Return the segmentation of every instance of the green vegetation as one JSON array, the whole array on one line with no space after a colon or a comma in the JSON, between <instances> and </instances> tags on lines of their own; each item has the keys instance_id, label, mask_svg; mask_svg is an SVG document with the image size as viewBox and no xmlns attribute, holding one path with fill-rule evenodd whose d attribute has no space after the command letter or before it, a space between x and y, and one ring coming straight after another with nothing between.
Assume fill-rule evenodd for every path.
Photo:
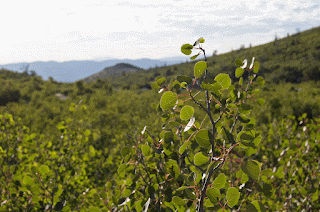
<instances>
[{"instance_id":1,"label":"green vegetation","mask_svg":"<svg viewBox=\"0 0 320 212\"><path fill-rule=\"evenodd\" d=\"M52 79L45 81L34 74L12 72L7 70L0 70L0 193L0 211L213 211L318 211L320 207L319 181L320 177L320 115L319 52L319 27L260 46L240 49L226 54L205 57L205 61L198 61L102 78L93 82L59 83ZM204 49L185 44L181 51L188 55L192 52L204 54ZM256 62L249 65L244 59L254 57ZM204 45L201 39L198 45Z\"/></svg>"}]
</instances>

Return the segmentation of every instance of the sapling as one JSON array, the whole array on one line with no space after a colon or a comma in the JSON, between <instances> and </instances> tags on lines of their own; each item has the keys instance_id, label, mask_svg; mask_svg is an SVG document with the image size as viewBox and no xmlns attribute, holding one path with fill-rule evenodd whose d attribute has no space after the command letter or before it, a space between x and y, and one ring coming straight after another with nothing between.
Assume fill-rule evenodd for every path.
<instances>
[{"instance_id":1,"label":"sapling","mask_svg":"<svg viewBox=\"0 0 320 212\"><path fill-rule=\"evenodd\" d=\"M235 63L238 67L235 71L235 76L240 80L232 85L229 75L221 72L213 79L208 78L208 65L205 50L201 45L206 41L201 37L192 45L187 43L181 46L181 52L188 56L194 51L200 51L189 59L195 60L202 52L204 56L204 61L198 61L194 67L194 79L188 76L178 76L165 86L165 78L159 75L151 86L162 94L160 104L155 108L161 113L164 124L159 140L150 135L147 130L143 130L143 134L134 145L134 150L129 151L127 147L124 155L125 159L118 171L122 172L127 169L135 171L123 176L125 178L139 176L140 181L136 178L134 191L131 195L132 203L126 203L129 208L137 208L141 207L141 202L137 205L136 201L141 198L136 194L137 184L144 189L144 211L162 211L166 208L172 211L183 211L187 210L201 212L207 210L211 211L233 209L239 210L245 206L252 207L248 199L251 193L257 190L252 187L260 180L261 164L255 160L251 160L250 156L256 152L261 139L260 133L254 128L255 122L254 118L249 118L252 105L249 100L261 104L264 100L255 98L260 89L252 89L257 84L261 86L265 83L261 76L257 77L260 64L252 59L251 65L247 68L247 60L236 59ZM199 81L201 86L201 90L195 90L194 85ZM247 79L243 79L244 72L248 72ZM264 206L253 206L258 210Z\"/></svg>"}]
</instances>

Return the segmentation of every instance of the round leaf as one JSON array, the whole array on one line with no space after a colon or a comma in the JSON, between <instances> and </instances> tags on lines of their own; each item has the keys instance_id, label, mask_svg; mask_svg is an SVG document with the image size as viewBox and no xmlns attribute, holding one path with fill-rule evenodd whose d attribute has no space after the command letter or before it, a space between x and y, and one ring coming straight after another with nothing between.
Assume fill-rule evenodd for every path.
<instances>
[{"instance_id":1,"label":"round leaf","mask_svg":"<svg viewBox=\"0 0 320 212\"><path fill-rule=\"evenodd\" d=\"M243 164L241 168L243 171L245 173L252 178L252 179L257 181L259 178L260 173L261 169L259 162L258 162L254 160L249 160L247 161Z\"/></svg>"},{"instance_id":2,"label":"round leaf","mask_svg":"<svg viewBox=\"0 0 320 212\"><path fill-rule=\"evenodd\" d=\"M263 86L265 82L263 78L264 77L259 76L257 79L258 84L261 86Z\"/></svg>"},{"instance_id":3,"label":"round leaf","mask_svg":"<svg viewBox=\"0 0 320 212\"><path fill-rule=\"evenodd\" d=\"M177 94L170 91L166 91L162 96L160 102L160 107L164 110L170 109L174 107L178 99Z\"/></svg>"},{"instance_id":4,"label":"round leaf","mask_svg":"<svg viewBox=\"0 0 320 212\"><path fill-rule=\"evenodd\" d=\"M235 76L238 78L242 76L244 72L243 68L239 68L241 67L237 68L235 72Z\"/></svg>"},{"instance_id":5,"label":"round leaf","mask_svg":"<svg viewBox=\"0 0 320 212\"><path fill-rule=\"evenodd\" d=\"M194 75L196 78L200 78L203 74L207 68L207 62L203 61L198 61L200 62L197 62L194 68Z\"/></svg>"},{"instance_id":6,"label":"round leaf","mask_svg":"<svg viewBox=\"0 0 320 212\"><path fill-rule=\"evenodd\" d=\"M228 89L231 84L231 80L228 74L220 74L215 77L215 81L219 82L223 89Z\"/></svg>"},{"instance_id":7,"label":"round leaf","mask_svg":"<svg viewBox=\"0 0 320 212\"><path fill-rule=\"evenodd\" d=\"M180 112L180 116L181 120L187 120L191 118L193 116L194 112L194 108L191 106L186 105L186 106L183 107Z\"/></svg>"},{"instance_id":8,"label":"round leaf","mask_svg":"<svg viewBox=\"0 0 320 212\"><path fill-rule=\"evenodd\" d=\"M182 88L186 88L187 87L187 83L186 82L182 82L181 85Z\"/></svg>"},{"instance_id":9,"label":"round leaf","mask_svg":"<svg viewBox=\"0 0 320 212\"><path fill-rule=\"evenodd\" d=\"M148 156L150 153L150 147L147 145L141 145L141 149L143 153L144 156Z\"/></svg>"},{"instance_id":10,"label":"round leaf","mask_svg":"<svg viewBox=\"0 0 320 212\"><path fill-rule=\"evenodd\" d=\"M242 60L240 59L236 59L235 64L238 66L242 66Z\"/></svg>"},{"instance_id":11,"label":"round leaf","mask_svg":"<svg viewBox=\"0 0 320 212\"><path fill-rule=\"evenodd\" d=\"M232 208L233 207L236 205L240 197L240 192L234 187L232 187L228 189L227 194L227 202L228 206Z\"/></svg>"},{"instance_id":12,"label":"round leaf","mask_svg":"<svg viewBox=\"0 0 320 212\"><path fill-rule=\"evenodd\" d=\"M124 157L128 155L127 154L130 152L130 148L126 146L124 147L123 147L121 151L121 155Z\"/></svg>"},{"instance_id":13,"label":"round leaf","mask_svg":"<svg viewBox=\"0 0 320 212\"><path fill-rule=\"evenodd\" d=\"M264 105L265 101L265 100L261 98L257 100L257 103L260 105Z\"/></svg>"},{"instance_id":14,"label":"round leaf","mask_svg":"<svg viewBox=\"0 0 320 212\"><path fill-rule=\"evenodd\" d=\"M209 188L206 193L208 197L213 204L216 204L217 203L220 196L220 192L219 189L215 188Z\"/></svg>"},{"instance_id":15,"label":"round leaf","mask_svg":"<svg viewBox=\"0 0 320 212\"><path fill-rule=\"evenodd\" d=\"M201 152L197 153L194 157L194 164L198 166L202 165L208 162L209 161L209 157L202 154L204 153Z\"/></svg>"},{"instance_id":16,"label":"round leaf","mask_svg":"<svg viewBox=\"0 0 320 212\"><path fill-rule=\"evenodd\" d=\"M198 144L203 147L207 148L211 146L210 137L210 136L209 132L210 131L202 129L204 130L201 130L197 133L195 137Z\"/></svg>"},{"instance_id":17,"label":"round leaf","mask_svg":"<svg viewBox=\"0 0 320 212\"><path fill-rule=\"evenodd\" d=\"M27 176L26 175L23 179L23 183L29 185L27 184L31 184L33 181L33 179L31 177Z\"/></svg>"},{"instance_id":18,"label":"round leaf","mask_svg":"<svg viewBox=\"0 0 320 212\"><path fill-rule=\"evenodd\" d=\"M190 55L192 53L191 49L194 47L190 44L183 44L181 47L181 52L186 55Z\"/></svg>"},{"instance_id":19,"label":"round leaf","mask_svg":"<svg viewBox=\"0 0 320 212\"><path fill-rule=\"evenodd\" d=\"M177 196L174 196L172 199L173 203L177 206L175 207L178 207L185 204L185 201L181 198Z\"/></svg>"},{"instance_id":20,"label":"round leaf","mask_svg":"<svg viewBox=\"0 0 320 212\"><path fill-rule=\"evenodd\" d=\"M213 183L212 186L215 188L219 189L224 188L226 181L226 177L224 173L220 173L216 178Z\"/></svg>"},{"instance_id":21,"label":"round leaf","mask_svg":"<svg viewBox=\"0 0 320 212\"><path fill-rule=\"evenodd\" d=\"M40 173L43 174L47 174L49 171L49 167L46 165L41 165L39 169Z\"/></svg>"},{"instance_id":22,"label":"round leaf","mask_svg":"<svg viewBox=\"0 0 320 212\"><path fill-rule=\"evenodd\" d=\"M254 70L253 68L254 73L258 73L260 67L260 63L258 62L254 62Z\"/></svg>"}]
</instances>

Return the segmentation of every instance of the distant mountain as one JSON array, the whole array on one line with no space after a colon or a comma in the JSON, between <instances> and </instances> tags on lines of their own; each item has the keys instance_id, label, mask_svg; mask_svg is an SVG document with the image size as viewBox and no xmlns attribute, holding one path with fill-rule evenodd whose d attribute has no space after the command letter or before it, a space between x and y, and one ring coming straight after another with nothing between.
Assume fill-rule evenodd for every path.
<instances>
[{"instance_id":1,"label":"distant mountain","mask_svg":"<svg viewBox=\"0 0 320 212\"><path fill-rule=\"evenodd\" d=\"M104 60L96 59L99 61L89 60L81 61L77 61L55 62L56 61L43 62L39 61L30 63L16 63L0 65L0 69L2 68L13 71L22 72L24 71L26 66L29 65L28 69L35 71L37 75L41 76L44 80L48 80L49 75L56 81L61 82L74 82L78 80L83 79L99 72L107 67L113 66L119 63L128 63L134 66L136 66L142 69L147 69L152 68L156 66L161 67L167 65L171 65L181 63L186 61L185 57L172 57L174 58L152 59L148 59L146 58L134 60L126 59L114 59Z\"/></svg>"},{"instance_id":2,"label":"distant mountain","mask_svg":"<svg viewBox=\"0 0 320 212\"><path fill-rule=\"evenodd\" d=\"M119 63L114 66L105 68L105 69L97 73L83 79L85 82L90 82L95 80L99 78L104 78L113 75L117 75L126 73L130 72L134 72L143 70L145 70L127 63Z\"/></svg>"}]
</instances>

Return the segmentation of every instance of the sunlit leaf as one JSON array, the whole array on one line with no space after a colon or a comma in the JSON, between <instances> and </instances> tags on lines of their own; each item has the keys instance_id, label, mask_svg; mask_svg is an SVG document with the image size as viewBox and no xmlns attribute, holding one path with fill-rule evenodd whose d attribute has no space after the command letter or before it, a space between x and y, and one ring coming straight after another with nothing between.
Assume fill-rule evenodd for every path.
<instances>
[{"instance_id":1,"label":"sunlit leaf","mask_svg":"<svg viewBox=\"0 0 320 212\"><path fill-rule=\"evenodd\" d=\"M174 107L175 106L178 99L177 94L170 91L166 91L162 96L160 102L160 107L164 110L170 109Z\"/></svg>"},{"instance_id":2,"label":"sunlit leaf","mask_svg":"<svg viewBox=\"0 0 320 212\"><path fill-rule=\"evenodd\" d=\"M183 107L180 112L180 116L181 120L186 120L190 119L193 116L194 112L194 108L191 106L187 105Z\"/></svg>"},{"instance_id":3,"label":"sunlit leaf","mask_svg":"<svg viewBox=\"0 0 320 212\"><path fill-rule=\"evenodd\" d=\"M209 157L202 154L204 153L200 152L196 154L195 153L194 160L194 164L199 166L204 164L208 162L209 161Z\"/></svg>"},{"instance_id":4,"label":"sunlit leaf","mask_svg":"<svg viewBox=\"0 0 320 212\"><path fill-rule=\"evenodd\" d=\"M207 68L207 62L203 61L198 61L200 62L197 62L194 68L194 75L196 78L200 78L203 74Z\"/></svg>"},{"instance_id":5,"label":"sunlit leaf","mask_svg":"<svg viewBox=\"0 0 320 212\"><path fill-rule=\"evenodd\" d=\"M210 138L210 134L208 130L203 129L201 130L197 133L195 137L198 144L203 147L207 148L211 146Z\"/></svg>"},{"instance_id":6,"label":"sunlit leaf","mask_svg":"<svg viewBox=\"0 0 320 212\"><path fill-rule=\"evenodd\" d=\"M247 160L241 167L241 168L243 171L245 173L254 180L256 180L256 182L259 178L260 173L261 169L259 162L258 162L254 160Z\"/></svg>"},{"instance_id":7,"label":"sunlit leaf","mask_svg":"<svg viewBox=\"0 0 320 212\"><path fill-rule=\"evenodd\" d=\"M228 74L218 74L215 78L214 80L218 82L219 82L223 89L228 89L231 84L231 80Z\"/></svg>"},{"instance_id":8,"label":"sunlit leaf","mask_svg":"<svg viewBox=\"0 0 320 212\"><path fill-rule=\"evenodd\" d=\"M225 186L226 181L226 177L224 173L220 173L215 179L213 182L212 187L219 189L224 188Z\"/></svg>"},{"instance_id":9,"label":"sunlit leaf","mask_svg":"<svg viewBox=\"0 0 320 212\"><path fill-rule=\"evenodd\" d=\"M194 47L190 44L183 44L181 47L181 52L186 55L190 55L192 53L191 49Z\"/></svg>"},{"instance_id":10,"label":"sunlit leaf","mask_svg":"<svg viewBox=\"0 0 320 212\"><path fill-rule=\"evenodd\" d=\"M227 202L228 206L232 208L233 207L236 205L239 200L240 196L240 193L237 188L233 187L232 187L228 189L227 194Z\"/></svg>"},{"instance_id":11,"label":"sunlit leaf","mask_svg":"<svg viewBox=\"0 0 320 212\"><path fill-rule=\"evenodd\" d=\"M235 72L235 76L238 78L242 76L244 72L244 69L240 67L238 68L237 68Z\"/></svg>"}]
</instances>

